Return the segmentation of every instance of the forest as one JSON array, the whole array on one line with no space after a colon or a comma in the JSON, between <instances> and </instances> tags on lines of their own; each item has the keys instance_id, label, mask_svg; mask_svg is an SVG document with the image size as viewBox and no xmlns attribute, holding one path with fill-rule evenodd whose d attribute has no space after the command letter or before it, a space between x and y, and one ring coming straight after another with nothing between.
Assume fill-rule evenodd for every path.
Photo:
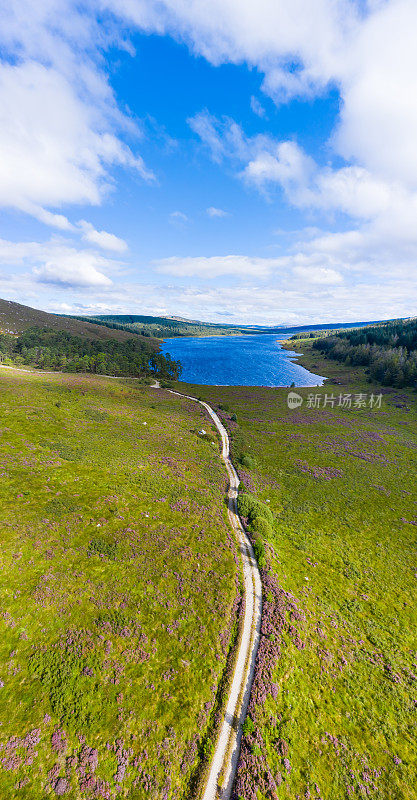
<instances>
[{"instance_id":1,"label":"forest","mask_svg":"<svg viewBox=\"0 0 417 800\"><path fill-rule=\"evenodd\" d=\"M5 364L28 365L47 370L115 375L137 377L155 376L162 379L179 378L181 370L180 363L159 352L154 340L144 341L137 336L125 341L89 339L71 334L65 331L58 331L47 328L33 327L16 336L5 334L0 335L0 360Z\"/></svg>"},{"instance_id":2,"label":"forest","mask_svg":"<svg viewBox=\"0 0 417 800\"><path fill-rule=\"evenodd\" d=\"M365 366L368 371L370 378L388 386L401 387L411 386L417 388L417 319L410 320L398 320L387 323L341 332L323 337L313 342L313 348L321 351L326 357L357 366Z\"/></svg>"},{"instance_id":3,"label":"forest","mask_svg":"<svg viewBox=\"0 0 417 800\"><path fill-rule=\"evenodd\" d=\"M114 329L127 331L130 333L148 337L163 338L193 336L226 335L261 332L257 329L241 328L231 325L224 325L207 323L189 322L161 317L138 315L103 315L96 317L87 317L71 315L71 319L92 323Z\"/></svg>"}]
</instances>

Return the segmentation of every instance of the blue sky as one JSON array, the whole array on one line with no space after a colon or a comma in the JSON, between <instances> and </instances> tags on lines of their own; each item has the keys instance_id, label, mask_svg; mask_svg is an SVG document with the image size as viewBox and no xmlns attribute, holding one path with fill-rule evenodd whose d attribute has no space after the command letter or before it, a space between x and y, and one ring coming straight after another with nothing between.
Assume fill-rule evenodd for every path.
<instances>
[{"instance_id":1,"label":"blue sky","mask_svg":"<svg viewBox=\"0 0 417 800\"><path fill-rule=\"evenodd\" d=\"M108 0L77 5L70 0L40 0L35 9L24 0L18 0L2 16L0 80L0 296L54 312L178 314L192 318L235 322L294 323L385 318L416 314L417 204L417 101L414 92L417 62L412 32L417 24L417 7L411 0L316 0L313 9L310 0L262 0L256 7L247 0L190 0L186 7L178 0Z\"/></svg>"}]
</instances>

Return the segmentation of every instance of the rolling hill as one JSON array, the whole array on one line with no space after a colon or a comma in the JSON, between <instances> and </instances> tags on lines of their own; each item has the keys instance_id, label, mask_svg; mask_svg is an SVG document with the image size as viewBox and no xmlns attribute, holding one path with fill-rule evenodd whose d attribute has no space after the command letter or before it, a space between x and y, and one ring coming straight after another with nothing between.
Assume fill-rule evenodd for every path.
<instances>
[{"instance_id":1,"label":"rolling hill","mask_svg":"<svg viewBox=\"0 0 417 800\"><path fill-rule=\"evenodd\" d=\"M11 301L0 299L0 333L19 334L32 327L45 327L55 330L64 331L72 335L93 339L99 339L103 340L114 339L120 341L125 341L132 338L133 330L128 331L117 328L111 328L104 325L77 319L73 317L61 316L36 309Z\"/></svg>"}]
</instances>

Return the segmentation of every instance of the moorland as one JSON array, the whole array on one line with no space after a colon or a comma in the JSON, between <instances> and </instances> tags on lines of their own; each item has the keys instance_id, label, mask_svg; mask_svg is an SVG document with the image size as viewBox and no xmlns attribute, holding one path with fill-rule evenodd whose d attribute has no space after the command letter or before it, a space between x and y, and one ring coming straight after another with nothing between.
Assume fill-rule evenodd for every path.
<instances>
[{"instance_id":1,"label":"moorland","mask_svg":"<svg viewBox=\"0 0 417 800\"><path fill-rule=\"evenodd\" d=\"M186 386L212 404L227 425L232 442L232 455L245 491L270 507L273 521L258 531L247 521L264 560L261 572L263 587L263 623L255 679L245 729L235 789L235 800L269 800L279 798L326 800L373 797L410 800L417 797L416 709L417 705L417 617L416 606L417 556L416 547L417 503L415 480L417 464L417 394L411 389L401 391L374 383L360 366L327 360L308 340L288 344L303 353L302 364L330 377L320 389L296 389L304 403L295 411L287 407L287 389Z\"/></svg>"},{"instance_id":2,"label":"moorland","mask_svg":"<svg viewBox=\"0 0 417 800\"><path fill-rule=\"evenodd\" d=\"M8 303L2 328L3 358L33 370L0 369L1 568L0 747L0 796L28 800L64 795L71 800L120 797L188 800L199 797L199 782L210 759L232 666L241 598L240 563L224 504L226 478L216 435L201 406L148 385L157 374L157 338L70 318L62 330L58 318ZM238 507L254 546L262 576L263 612L260 646L234 790L235 800L341 800L368 797L413 800L416 796L417 621L415 607L417 571L416 535L417 393L409 386L396 387L360 359L359 353L376 353L375 346L397 351L390 358L408 360L407 344L392 329L387 339L379 329L376 334L353 331L288 341L305 368L329 377L321 388L297 389L300 407L289 409L286 388L195 386L171 381L164 385L208 401L226 425L241 483ZM93 374L107 356L106 368L140 377L112 379ZM34 371L40 365L60 372ZM380 342L360 338L377 335Z\"/></svg>"},{"instance_id":3,"label":"moorland","mask_svg":"<svg viewBox=\"0 0 417 800\"><path fill-rule=\"evenodd\" d=\"M156 391L138 381L121 381L83 375L48 374L0 371L1 571L0 706L0 797L33 800L60 795L70 798L188 798L198 764L210 750L210 729L216 709L216 696L226 663L238 591L236 549L229 530L224 502L225 478L215 437L197 435L205 416L198 405Z\"/></svg>"}]
</instances>

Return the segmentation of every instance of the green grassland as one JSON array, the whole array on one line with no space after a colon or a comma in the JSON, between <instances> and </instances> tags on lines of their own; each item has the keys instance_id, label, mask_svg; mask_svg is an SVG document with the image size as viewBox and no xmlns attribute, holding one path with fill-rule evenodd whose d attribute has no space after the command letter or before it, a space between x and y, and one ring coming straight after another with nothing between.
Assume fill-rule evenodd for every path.
<instances>
[{"instance_id":1,"label":"green grassland","mask_svg":"<svg viewBox=\"0 0 417 800\"><path fill-rule=\"evenodd\" d=\"M364 797L409 800L417 799L417 546L417 393L383 388L381 408L338 408L339 393L357 395L382 391L380 386L369 383L364 370L326 361L305 342L289 343L304 352L303 365L330 378L322 388L296 389L305 400L300 408L290 411L285 403L288 390L241 387L212 387L181 385L187 392L198 394L218 408L232 436L232 454L246 489L270 507L274 517L273 530L263 525L262 537L268 564L262 571L264 594L263 624L257 671L244 737L235 797L253 800L277 798L335 800ZM308 395L320 394L321 408L307 408ZM323 394L334 395L335 403L323 407Z\"/></svg>"},{"instance_id":2,"label":"green grassland","mask_svg":"<svg viewBox=\"0 0 417 800\"><path fill-rule=\"evenodd\" d=\"M2 370L0 377L1 448L0 665L0 797L38 800L63 794L67 798L128 798L164 800L189 796L187 787L196 764L228 650L231 608L236 596L236 553L227 522L224 500L225 476L215 435L213 443L198 436L200 426L211 429L200 406L135 382L80 375L46 375Z\"/></svg>"}]
</instances>

